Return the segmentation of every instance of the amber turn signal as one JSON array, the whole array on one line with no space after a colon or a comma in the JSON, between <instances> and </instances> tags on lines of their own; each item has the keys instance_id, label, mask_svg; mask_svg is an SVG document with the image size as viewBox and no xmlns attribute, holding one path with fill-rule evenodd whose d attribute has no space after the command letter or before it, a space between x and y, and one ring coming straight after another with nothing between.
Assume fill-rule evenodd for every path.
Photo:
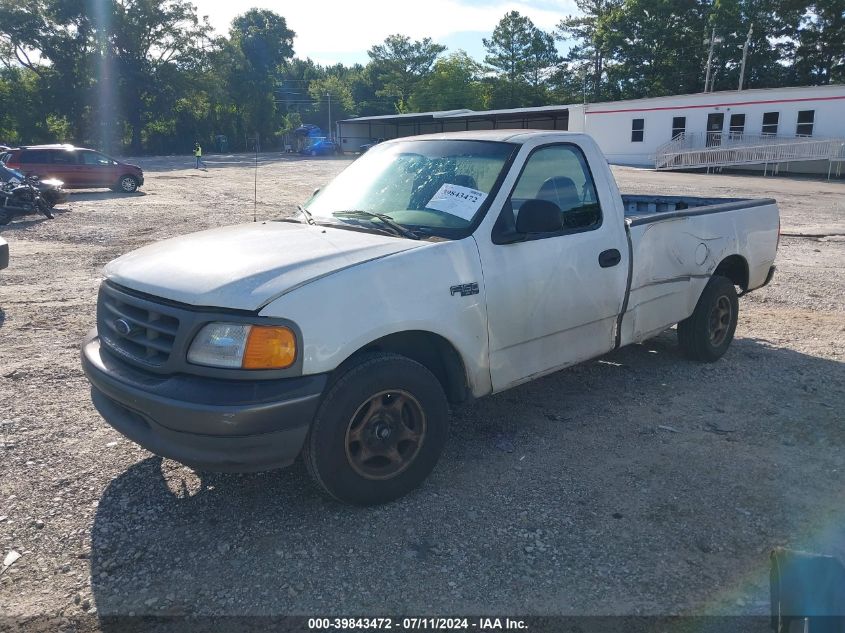
<instances>
[{"instance_id":1,"label":"amber turn signal","mask_svg":"<svg viewBox=\"0 0 845 633\"><path fill-rule=\"evenodd\" d=\"M251 327L243 357L242 368L247 369L283 369L292 365L296 358L296 343L294 333L286 327L266 326L255 326Z\"/></svg>"}]
</instances>

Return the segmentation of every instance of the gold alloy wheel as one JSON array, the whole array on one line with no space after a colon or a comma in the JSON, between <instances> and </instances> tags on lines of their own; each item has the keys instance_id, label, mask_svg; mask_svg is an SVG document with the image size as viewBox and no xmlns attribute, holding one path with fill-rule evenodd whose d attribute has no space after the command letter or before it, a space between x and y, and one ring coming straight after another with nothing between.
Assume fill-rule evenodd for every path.
<instances>
[{"instance_id":1,"label":"gold alloy wheel","mask_svg":"<svg viewBox=\"0 0 845 633\"><path fill-rule=\"evenodd\" d=\"M370 397L357 409L348 426L345 441L347 459L355 472L366 479L381 480L393 478L408 468L417 456L425 440L426 428L426 418L420 403L409 393L402 390L390 390L380 392Z\"/></svg>"},{"instance_id":2,"label":"gold alloy wheel","mask_svg":"<svg viewBox=\"0 0 845 633\"><path fill-rule=\"evenodd\" d=\"M709 335L711 346L718 347L723 343L729 331L732 318L732 309L730 300L727 296L723 295L718 298L709 315Z\"/></svg>"}]
</instances>

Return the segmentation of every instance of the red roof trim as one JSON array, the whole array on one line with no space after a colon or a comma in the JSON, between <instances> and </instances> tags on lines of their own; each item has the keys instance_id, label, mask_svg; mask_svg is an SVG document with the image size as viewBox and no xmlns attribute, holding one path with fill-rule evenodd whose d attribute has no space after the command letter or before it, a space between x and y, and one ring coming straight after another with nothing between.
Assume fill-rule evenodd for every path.
<instances>
[{"instance_id":1,"label":"red roof trim","mask_svg":"<svg viewBox=\"0 0 845 633\"><path fill-rule=\"evenodd\" d=\"M715 103L711 104L675 106L644 108L635 108L611 110L587 110L585 114L602 114L632 112L660 111L671 110L709 108L731 106L752 105L784 103L815 101L844 100L845 96L835 96L831 97L820 97L789 99L768 100L758 101L748 101L725 103Z\"/></svg>"}]
</instances>

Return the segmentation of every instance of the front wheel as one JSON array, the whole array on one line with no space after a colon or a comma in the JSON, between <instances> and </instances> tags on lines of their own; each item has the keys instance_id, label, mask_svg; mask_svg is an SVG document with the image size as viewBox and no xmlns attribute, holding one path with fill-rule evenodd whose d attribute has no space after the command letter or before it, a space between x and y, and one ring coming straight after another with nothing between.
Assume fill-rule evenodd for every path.
<instances>
[{"instance_id":1,"label":"front wheel","mask_svg":"<svg viewBox=\"0 0 845 633\"><path fill-rule=\"evenodd\" d=\"M448 405L443 389L435 376L426 368L413 360L394 354L378 353L363 356L351 365L330 387L316 415L303 452L305 464L316 483L328 494L341 501L358 505L371 505L389 502L406 494L418 486L434 468L445 443L448 431Z\"/></svg>"},{"instance_id":2,"label":"front wheel","mask_svg":"<svg viewBox=\"0 0 845 633\"><path fill-rule=\"evenodd\" d=\"M125 193L134 193L138 188L139 184L138 179L130 175L126 175L121 178L118 184L118 190Z\"/></svg>"},{"instance_id":3,"label":"front wheel","mask_svg":"<svg viewBox=\"0 0 845 633\"><path fill-rule=\"evenodd\" d=\"M677 332L680 346L687 357L693 360L708 362L714 362L723 356L733 339L738 320L738 299L735 287L732 281L722 276L714 276L709 281L702 293L692 315L678 324Z\"/></svg>"},{"instance_id":4,"label":"front wheel","mask_svg":"<svg viewBox=\"0 0 845 633\"><path fill-rule=\"evenodd\" d=\"M49 219L54 219L54 216L51 211L52 207L45 199L39 198L36 203L38 209L43 215Z\"/></svg>"}]
</instances>

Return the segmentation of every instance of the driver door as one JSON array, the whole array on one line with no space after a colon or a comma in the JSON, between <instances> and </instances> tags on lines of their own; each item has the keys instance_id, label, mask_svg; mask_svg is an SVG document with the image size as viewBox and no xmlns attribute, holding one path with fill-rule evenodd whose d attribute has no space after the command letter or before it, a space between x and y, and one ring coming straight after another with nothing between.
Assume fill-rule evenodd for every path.
<instances>
[{"instance_id":1,"label":"driver door","mask_svg":"<svg viewBox=\"0 0 845 633\"><path fill-rule=\"evenodd\" d=\"M562 143L538 147L530 154L505 206L489 241L478 235L487 297L491 376L494 391L499 391L542 374L603 354L613 348L616 319L621 310L627 279L627 244L623 227L615 225L620 220L612 215L604 217L594 181L581 149L574 144ZM550 233L528 233L521 242L497 243L497 232L504 227L514 227L519 208L529 198L552 202L561 209L563 229Z\"/></svg>"}]
</instances>

